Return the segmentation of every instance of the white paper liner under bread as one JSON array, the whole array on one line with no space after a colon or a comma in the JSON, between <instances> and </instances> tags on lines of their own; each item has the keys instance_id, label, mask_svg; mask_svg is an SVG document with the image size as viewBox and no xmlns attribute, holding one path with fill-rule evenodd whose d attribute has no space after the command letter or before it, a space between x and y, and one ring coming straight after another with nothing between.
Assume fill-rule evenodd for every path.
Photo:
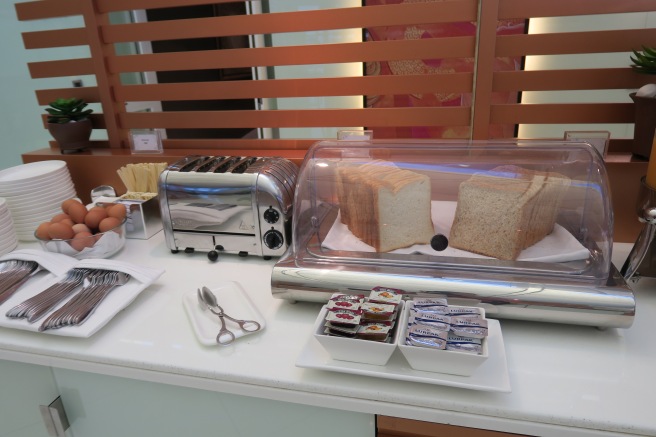
<instances>
[{"instance_id":1,"label":"white paper liner under bread","mask_svg":"<svg viewBox=\"0 0 656 437\"><path fill-rule=\"evenodd\" d=\"M120 271L130 275L130 279L126 284L113 289L84 323L77 326L69 326L41 331L45 334L87 338L94 334L112 319L119 312L130 304L141 292L155 281L164 273L163 269L140 266L116 260L98 259L86 259L75 262L70 268L90 268ZM6 317L7 311L22 302L39 293L65 276L67 269L62 273L46 282L42 281L33 284L29 283L22 287L0 307L0 326L37 332L41 324L47 315L33 323L29 323L26 319L14 319ZM49 314L66 303L74 294L51 310ZM61 255L50 253L50 255Z\"/></svg>"},{"instance_id":2,"label":"white paper liner under bread","mask_svg":"<svg viewBox=\"0 0 656 437\"><path fill-rule=\"evenodd\" d=\"M590 252L570 233L561 226L556 224L552 233L537 243L521 252L517 260L522 261L557 262L564 262L589 259ZM323 247L334 250L369 252L375 252L374 248L366 244L352 234L348 227L341 222L339 213L336 220L322 243ZM431 208L432 220L436 234L444 234L448 239L455 214L457 202L453 201L431 201ZM489 257L450 247L442 251L434 251L429 244L425 245L414 245L406 248L398 249L388 252L396 254L421 254L450 257L462 257L488 259L495 259Z\"/></svg>"}]
</instances>

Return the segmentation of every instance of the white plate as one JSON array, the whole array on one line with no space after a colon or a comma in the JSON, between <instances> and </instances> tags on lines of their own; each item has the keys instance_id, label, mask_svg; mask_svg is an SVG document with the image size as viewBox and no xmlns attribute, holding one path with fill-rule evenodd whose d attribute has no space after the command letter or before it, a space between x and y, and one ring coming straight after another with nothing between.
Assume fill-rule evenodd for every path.
<instances>
[{"instance_id":1,"label":"white plate","mask_svg":"<svg viewBox=\"0 0 656 437\"><path fill-rule=\"evenodd\" d=\"M59 160L51 160L47 161L42 161L20 165L0 171L0 185L6 186L14 182L23 181L21 182L41 180L59 172L66 171L66 162Z\"/></svg>"},{"instance_id":2,"label":"white plate","mask_svg":"<svg viewBox=\"0 0 656 437\"><path fill-rule=\"evenodd\" d=\"M39 180L35 182L11 182L11 185L0 186L0 194L4 197L14 197L29 194L38 194L44 191L44 186L50 189L58 189L72 185L72 180L70 174L66 172L61 174Z\"/></svg>"},{"instance_id":3,"label":"white plate","mask_svg":"<svg viewBox=\"0 0 656 437\"><path fill-rule=\"evenodd\" d=\"M209 287L216 297L218 303L223 309L225 313L235 318L245 320L253 320L259 323L261 328L258 332L262 331L265 327L265 320L241 285L237 282L227 281ZM196 289L183 295L183 304L198 340L205 346L217 345L216 338L220 328L220 321L218 317L200 306ZM236 339L249 334L253 334L242 330L233 322L226 320L226 327L234 333Z\"/></svg>"},{"instance_id":4,"label":"white plate","mask_svg":"<svg viewBox=\"0 0 656 437\"><path fill-rule=\"evenodd\" d=\"M470 376L462 376L413 370L398 349L393 354L387 364L382 366L333 360L312 335L302 350L296 362L297 367L314 369L405 381L456 387L484 391L510 392L511 388L503 339L499 322L493 319L488 319L489 341L489 358Z\"/></svg>"}]
</instances>

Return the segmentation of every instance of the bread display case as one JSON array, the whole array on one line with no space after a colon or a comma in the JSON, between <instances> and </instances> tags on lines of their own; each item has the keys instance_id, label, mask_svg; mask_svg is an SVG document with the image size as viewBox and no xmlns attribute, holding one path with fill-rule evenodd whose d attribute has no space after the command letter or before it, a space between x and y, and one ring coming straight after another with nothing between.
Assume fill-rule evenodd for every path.
<instances>
[{"instance_id":1,"label":"bread display case","mask_svg":"<svg viewBox=\"0 0 656 437\"><path fill-rule=\"evenodd\" d=\"M292 244L271 272L273 297L294 300L325 302L335 292L358 294L378 286L401 289L409 296L439 294L455 304L483 307L490 317L507 318L608 327L630 327L635 313L635 300L631 289L611 262L613 235L613 211L603 159L591 145L580 142L552 141L498 141L476 142L433 140L375 140L367 141L322 141L311 146L301 167L295 197Z\"/></svg>"}]
</instances>

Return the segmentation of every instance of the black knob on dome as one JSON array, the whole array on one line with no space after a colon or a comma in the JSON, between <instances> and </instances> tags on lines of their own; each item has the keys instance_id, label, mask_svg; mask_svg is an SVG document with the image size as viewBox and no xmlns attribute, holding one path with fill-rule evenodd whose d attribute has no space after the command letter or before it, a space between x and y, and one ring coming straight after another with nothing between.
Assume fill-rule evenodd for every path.
<instances>
[{"instance_id":1,"label":"black knob on dome","mask_svg":"<svg viewBox=\"0 0 656 437\"><path fill-rule=\"evenodd\" d=\"M445 250L448 246L448 241L447 237L442 234L436 234L436 235L432 237L430 244L432 248L433 249L437 251L441 251Z\"/></svg>"}]
</instances>

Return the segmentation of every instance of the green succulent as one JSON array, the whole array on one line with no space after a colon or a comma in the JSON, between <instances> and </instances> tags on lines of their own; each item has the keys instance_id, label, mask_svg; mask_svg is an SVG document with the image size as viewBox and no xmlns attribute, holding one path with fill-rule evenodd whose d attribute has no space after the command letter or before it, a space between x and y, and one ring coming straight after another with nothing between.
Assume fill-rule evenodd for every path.
<instances>
[{"instance_id":1,"label":"green succulent","mask_svg":"<svg viewBox=\"0 0 656 437\"><path fill-rule=\"evenodd\" d=\"M654 48L642 46L643 50L640 52L633 49L633 55L635 56L630 56L630 58L633 63L632 67L634 71L644 74L656 74L656 51Z\"/></svg>"},{"instance_id":2,"label":"green succulent","mask_svg":"<svg viewBox=\"0 0 656 437\"><path fill-rule=\"evenodd\" d=\"M50 123L64 124L73 121L85 120L94 111L91 109L84 109L88 104L81 99L73 98L67 99L59 98L55 101L49 103L50 108L45 108L49 115L47 121Z\"/></svg>"}]
</instances>

